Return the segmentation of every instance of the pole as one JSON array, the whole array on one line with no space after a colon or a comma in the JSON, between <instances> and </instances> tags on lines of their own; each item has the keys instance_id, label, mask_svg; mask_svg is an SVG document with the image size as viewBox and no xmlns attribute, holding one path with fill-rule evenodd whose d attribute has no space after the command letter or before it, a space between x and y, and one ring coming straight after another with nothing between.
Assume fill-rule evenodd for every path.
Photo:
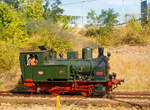
<instances>
[{"instance_id":1,"label":"pole","mask_svg":"<svg viewBox=\"0 0 150 110\"><path fill-rule=\"evenodd\" d=\"M57 110L60 110L60 96L57 96L57 99L56 104Z\"/></svg>"},{"instance_id":2,"label":"pole","mask_svg":"<svg viewBox=\"0 0 150 110\"><path fill-rule=\"evenodd\" d=\"M84 23L83 24L84 21L84 17L83 19L84 14L83 10L85 9L83 9L84 1L80 1L82 2L81 5L82 18L82 26Z\"/></svg>"}]
</instances>

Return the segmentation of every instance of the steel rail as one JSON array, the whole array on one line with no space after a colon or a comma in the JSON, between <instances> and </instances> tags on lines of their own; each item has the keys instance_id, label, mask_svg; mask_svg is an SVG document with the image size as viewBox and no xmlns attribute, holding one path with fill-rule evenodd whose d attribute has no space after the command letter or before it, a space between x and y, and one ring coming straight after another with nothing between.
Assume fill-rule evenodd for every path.
<instances>
[{"instance_id":1,"label":"steel rail","mask_svg":"<svg viewBox=\"0 0 150 110\"><path fill-rule=\"evenodd\" d=\"M128 91L119 91L111 93L111 98L120 99L150 99L150 92L148 91L138 91L134 92Z\"/></svg>"},{"instance_id":2,"label":"steel rail","mask_svg":"<svg viewBox=\"0 0 150 110\"><path fill-rule=\"evenodd\" d=\"M12 93L9 91L0 91L0 96L6 97L4 96L17 97L15 96L20 97L56 97L56 96L49 94L34 94L22 92L18 93ZM82 98L85 96L73 95L75 96L66 95L62 95L60 96L65 97L78 98Z\"/></svg>"},{"instance_id":3,"label":"steel rail","mask_svg":"<svg viewBox=\"0 0 150 110\"><path fill-rule=\"evenodd\" d=\"M150 99L150 97L141 97L131 96L133 97L125 96L113 96L110 98L117 99Z\"/></svg>"},{"instance_id":4,"label":"steel rail","mask_svg":"<svg viewBox=\"0 0 150 110\"><path fill-rule=\"evenodd\" d=\"M150 99L150 92L114 92L107 98L118 99ZM16 97L14 96L21 97L55 97L54 95L48 94L34 94L22 92L18 93L12 93L9 91L0 91L0 96L6 97L4 96ZM63 97L79 98L83 98L85 96L77 95L72 95L74 96L68 95L60 95ZM98 98L96 97L89 97L92 98ZM102 98L106 98L108 97L104 97Z\"/></svg>"},{"instance_id":5,"label":"steel rail","mask_svg":"<svg viewBox=\"0 0 150 110\"><path fill-rule=\"evenodd\" d=\"M110 93L113 95L128 95L141 96L150 96L150 92L144 91L140 92L142 91L138 92L124 92L120 91L122 92L119 91L117 92Z\"/></svg>"}]
</instances>

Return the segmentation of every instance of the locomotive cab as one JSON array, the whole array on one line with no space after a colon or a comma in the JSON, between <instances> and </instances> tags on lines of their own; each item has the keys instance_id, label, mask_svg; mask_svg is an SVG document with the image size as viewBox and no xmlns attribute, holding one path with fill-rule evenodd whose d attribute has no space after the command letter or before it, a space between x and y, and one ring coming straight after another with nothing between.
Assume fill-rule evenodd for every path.
<instances>
[{"instance_id":1,"label":"locomotive cab","mask_svg":"<svg viewBox=\"0 0 150 110\"><path fill-rule=\"evenodd\" d=\"M21 76L23 80L32 80L32 79L33 73L32 75L33 71L33 67L36 67L42 65L44 60L43 61L44 57L43 58L45 51L33 51L35 52L31 51L33 52L21 52L20 54L20 58L19 56L20 60L20 64L22 75L23 76ZM35 58L36 62L34 65L30 62L32 58Z\"/></svg>"},{"instance_id":2,"label":"locomotive cab","mask_svg":"<svg viewBox=\"0 0 150 110\"><path fill-rule=\"evenodd\" d=\"M67 65L60 64L62 65L53 62L54 59L50 56L50 52L48 51L34 51L32 52L21 52L20 55L20 64L21 68L22 76L21 76L23 81L41 81L43 82L57 80L68 80L70 77L70 67ZM28 63L30 61L28 61L31 55L35 57L36 55L37 64L33 65Z\"/></svg>"}]
</instances>

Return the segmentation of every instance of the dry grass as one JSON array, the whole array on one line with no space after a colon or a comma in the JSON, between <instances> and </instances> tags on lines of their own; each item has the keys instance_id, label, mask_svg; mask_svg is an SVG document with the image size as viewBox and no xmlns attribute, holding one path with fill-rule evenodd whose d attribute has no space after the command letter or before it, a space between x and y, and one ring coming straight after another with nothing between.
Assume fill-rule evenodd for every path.
<instances>
[{"instance_id":1,"label":"dry grass","mask_svg":"<svg viewBox=\"0 0 150 110\"><path fill-rule=\"evenodd\" d=\"M10 90L11 89L15 88L20 78L21 74L20 69L15 69L13 70L7 71L2 73L1 75L0 73L0 80L1 78L0 83L0 91Z\"/></svg>"},{"instance_id":2,"label":"dry grass","mask_svg":"<svg viewBox=\"0 0 150 110\"><path fill-rule=\"evenodd\" d=\"M125 83L121 86L120 85L119 89L132 90L150 90L150 55L150 49L149 51L150 45L146 46L129 46L125 45L127 46L122 46L118 48L114 48L110 49L112 53L112 56L110 60L111 70L109 71L118 73L118 76L121 78L125 79Z\"/></svg>"}]
</instances>

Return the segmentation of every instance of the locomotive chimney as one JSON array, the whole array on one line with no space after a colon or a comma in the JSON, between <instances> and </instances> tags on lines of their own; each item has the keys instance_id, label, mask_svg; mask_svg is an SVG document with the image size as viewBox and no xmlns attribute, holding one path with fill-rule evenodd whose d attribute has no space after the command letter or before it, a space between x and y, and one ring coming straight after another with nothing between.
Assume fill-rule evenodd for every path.
<instances>
[{"instance_id":1,"label":"locomotive chimney","mask_svg":"<svg viewBox=\"0 0 150 110\"><path fill-rule=\"evenodd\" d=\"M103 47L99 47L98 50L98 57L103 56L104 56L104 48Z\"/></svg>"}]
</instances>

